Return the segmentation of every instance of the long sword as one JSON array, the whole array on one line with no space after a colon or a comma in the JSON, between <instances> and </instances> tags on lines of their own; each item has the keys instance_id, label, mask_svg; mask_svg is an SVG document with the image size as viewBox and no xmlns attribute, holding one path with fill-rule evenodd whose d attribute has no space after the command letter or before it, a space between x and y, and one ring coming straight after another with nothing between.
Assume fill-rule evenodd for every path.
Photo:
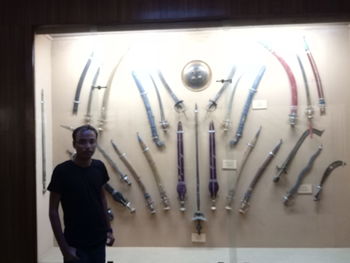
<instances>
[{"instance_id":1,"label":"long sword","mask_svg":"<svg viewBox=\"0 0 350 263\"><path fill-rule=\"evenodd\" d=\"M249 201L252 195L253 191L262 175L274 157L278 152L282 143L282 139L279 142L274 148L271 152L269 152L267 157L259 168L249 186L247 190L244 195L240 205L239 212L244 215L247 211L249 207Z\"/></svg>"},{"instance_id":2,"label":"long sword","mask_svg":"<svg viewBox=\"0 0 350 263\"><path fill-rule=\"evenodd\" d=\"M211 121L209 127L209 166L210 174L209 183L208 188L209 186L209 191L212 203L211 208L212 211L216 210L216 202L217 194L219 190L219 185L217 179L216 155L216 150L215 133L215 129L213 121Z\"/></svg>"},{"instance_id":3,"label":"long sword","mask_svg":"<svg viewBox=\"0 0 350 263\"><path fill-rule=\"evenodd\" d=\"M211 112L216 110L217 106L217 102L222 95L223 93L226 89L232 82L233 77L236 71L236 66L233 66L228 76L227 80L223 80L223 84L221 88L216 94L213 99L209 99L209 104L208 104L206 109Z\"/></svg>"},{"instance_id":4,"label":"long sword","mask_svg":"<svg viewBox=\"0 0 350 263\"><path fill-rule=\"evenodd\" d=\"M183 135L184 131L183 130L181 121L178 122L177 135L177 168L178 178L177 189L178 197L180 205L180 211L184 212L186 210L185 206L186 192L187 191L185 182L184 163L184 156L183 139Z\"/></svg>"},{"instance_id":5,"label":"long sword","mask_svg":"<svg viewBox=\"0 0 350 263\"><path fill-rule=\"evenodd\" d=\"M169 199L166 192L160 175L154 160L150 152L149 148L142 139L138 133L137 134L138 141L143 152L152 171L152 173L156 182L157 186L161 199L162 203L164 207L163 209L166 210L170 210L169 201Z\"/></svg>"},{"instance_id":6,"label":"long sword","mask_svg":"<svg viewBox=\"0 0 350 263\"><path fill-rule=\"evenodd\" d=\"M227 198L226 199L226 204L225 209L228 210L232 210L232 204L236 192L236 188L243 170L247 162L248 158L253 150L260 135L260 133L262 128L260 125L260 127L256 134L255 135L247 145L245 150L243 154L241 164L237 172L233 186L229 189Z\"/></svg>"},{"instance_id":7,"label":"long sword","mask_svg":"<svg viewBox=\"0 0 350 263\"><path fill-rule=\"evenodd\" d=\"M136 75L136 74L133 70L132 75L132 76L134 80L140 94L146 110L147 116L151 130L152 135L152 139L158 148L159 147L163 147L165 146L164 142L161 141L159 137L154 117L149 100L147 94Z\"/></svg>"},{"instance_id":8,"label":"long sword","mask_svg":"<svg viewBox=\"0 0 350 263\"><path fill-rule=\"evenodd\" d=\"M112 140L111 142L112 146L116 153L127 168L130 172L133 177L137 183L143 194L145 199L146 205L152 214L154 214L156 212L154 206L151 196L147 191L145 186L141 179L141 178L137 173L136 171L127 158L126 153L122 153L117 146Z\"/></svg>"},{"instance_id":9,"label":"long sword","mask_svg":"<svg viewBox=\"0 0 350 263\"><path fill-rule=\"evenodd\" d=\"M324 115L326 112L325 100L323 88L320 76L317 65L316 64L312 54L310 50L305 37L304 38L304 48L311 66L313 73L314 77L315 77L318 94L319 99L319 103L320 111L321 115Z\"/></svg>"},{"instance_id":10,"label":"long sword","mask_svg":"<svg viewBox=\"0 0 350 263\"><path fill-rule=\"evenodd\" d=\"M306 166L302 170L298 176L296 181L294 185L291 187L283 198L283 202L286 206L291 204L291 200L294 199L294 198L297 193L300 186L301 185L304 178L310 171L312 169L314 162L321 152L322 150L322 146L321 144L318 148L318 149L310 158Z\"/></svg>"},{"instance_id":11,"label":"long sword","mask_svg":"<svg viewBox=\"0 0 350 263\"><path fill-rule=\"evenodd\" d=\"M167 120L165 118L164 110L163 105L159 91L157 86L151 74L150 77L154 86L156 93L158 101L160 112L160 116L161 120L160 121L161 127L165 133L166 132L167 132L168 127L169 129L169 124Z\"/></svg>"},{"instance_id":12,"label":"long sword","mask_svg":"<svg viewBox=\"0 0 350 263\"><path fill-rule=\"evenodd\" d=\"M255 94L256 93L261 80L265 72L266 68L265 66L262 66L258 74L255 79L251 89L250 89L243 109L241 115L239 125L236 132L235 136L230 142L230 146L235 146L239 141L242 136L245 124L249 111L251 105Z\"/></svg>"},{"instance_id":13,"label":"long sword","mask_svg":"<svg viewBox=\"0 0 350 263\"><path fill-rule=\"evenodd\" d=\"M293 148L288 155L286 159L281 166L277 166L277 171L278 171L277 175L273 177L273 182L277 183L282 175L283 174L287 174L287 168L288 170L290 164L294 158L297 152L310 132L319 136L321 136L322 135L324 131L322 130L323 131L313 128L311 130L309 129L305 130L305 131L298 140L294 147Z\"/></svg>"},{"instance_id":14,"label":"long sword","mask_svg":"<svg viewBox=\"0 0 350 263\"><path fill-rule=\"evenodd\" d=\"M205 221L207 220L204 215L200 210L200 186L199 165L199 154L198 133L198 108L196 103L195 105L194 115L195 117L195 144L196 172L196 210L192 219L195 223L197 232L199 234L201 234L201 228L202 230L201 222Z\"/></svg>"},{"instance_id":15,"label":"long sword","mask_svg":"<svg viewBox=\"0 0 350 263\"><path fill-rule=\"evenodd\" d=\"M326 180L330 175L333 171L335 169L338 167L343 166L347 165L346 164L344 161L338 160L333 162L326 168L326 169L323 174L320 182L316 187L316 192L314 196L314 201L318 201L320 200L320 196L323 188L323 186Z\"/></svg>"},{"instance_id":16,"label":"long sword","mask_svg":"<svg viewBox=\"0 0 350 263\"><path fill-rule=\"evenodd\" d=\"M47 190L46 187L46 176L47 178L46 171L46 145L45 126L45 107L44 102L45 104L44 95L44 91L42 88L41 93L41 129L42 135L41 133L42 151L42 193L45 194Z\"/></svg>"},{"instance_id":17,"label":"long sword","mask_svg":"<svg viewBox=\"0 0 350 263\"><path fill-rule=\"evenodd\" d=\"M130 213L134 213L136 210L133 206L132 208L130 201L127 200L122 194L122 193L116 190L108 183L107 182L104 187L106 191L110 194L115 201L118 202L130 210Z\"/></svg>"},{"instance_id":18,"label":"long sword","mask_svg":"<svg viewBox=\"0 0 350 263\"><path fill-rule=\"evenodd\" d=\"M86 75L91 63L93 55L93 52L92 52L89 57L80 76L77 86L74 98L73 107L73 115L75 115L78 113L78 109L80 102L80 94L82 89L83 83L85 79Z\"/></svg>"}]
</instances>

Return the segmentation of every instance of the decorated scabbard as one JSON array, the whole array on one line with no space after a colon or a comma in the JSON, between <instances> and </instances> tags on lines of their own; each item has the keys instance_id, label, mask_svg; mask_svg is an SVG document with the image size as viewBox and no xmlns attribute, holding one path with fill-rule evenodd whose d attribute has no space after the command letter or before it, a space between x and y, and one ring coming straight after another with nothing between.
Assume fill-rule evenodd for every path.
<instances>
[{"instance_id":1,"label":"decorated scabbard","mask_svg":"<svg viewBox=\"0 0 350 263\"><path fill-rule=\"evenodd\" d=\"M324 115L326 112L325 100L323 88L320 76L317 65L316 64L312 54L308 45L305 36L304 39L304 48L306 53L313 72L314 77L316 81L317 90L318 92L319 102L319 106L321 115Z\"/></svg>"},{"instance_id":2,"label":"decorated scabbard","mask_svg":"<svg viewBox=\"0 0 350 263\"><path fill-rule=\"evenodd\" d=\"M184 101L179 99L178 98L168 84L165 79L161 71L159 70L158 69L158 74L159 78L161 81L163 85L171 97L174 101L175 102L174 107L174 109L178 112L184 112L186 108L185 109Z\"/></svg>"},{"instance_id":3,"label":"decorated scabbard","mask_svg":"<svg viewBox=\"0 0 350 263\"><path fill-rule=\"evenodd\" d=\"M295 195L296 195L301 184L306 175L310 172L317 157L318 157L322 150L322 146L321 144L318 148L318 149L310 158L305 168L304 167L298 176L297 179L295 183L286 194L283 198L283 204L286 205L286 206L291 204L291 200L294 199Z\"/></svg>"},{"instance_id":4,"label":"decorated scabbard","mask_svg":"<svg viewBox=\"0 0 350 263\"><path fill-rule=\"evenodd\" d=\"M94 76L92 84L90 88L90 90L87 104L87 108L85 116L85 123L90 124L92 119L92 115L91 110L93 97L94 91L97 87L99 89L104 87L99 86L95 85L97 84L97 80L100 72L100 67L98 67Z\"/></svg>"},{"instance_id":5,"label":"decorated scabbard","mask_svg":"<svg viewBox=\"0 0 350 263\"><path fill-rule=\"evenodd\" d=\"M100 152L110 165L115 172L120 176L120 180L123 182L128 183L126 184L131 185L131 182L129 180L127 175L121 171L117 165L107 153L101 146L97 145L97 148L99 152Z\"/></svg>"},{"instance_id":6,"label":"decorated scabbard","mask_svg":"<svg viewBox=\"0 0 350 263\"><path fill-rule=\"evenodd\" d=\"M151 74L150 77L154 86L156 93L158 101L160 113L160 118L161 118L160 122L161 128L162 128L164 132L168 132L167 131L169 127L169 123L165 118L164 109L160 94L157 86Z\"/></svg>"},{"instance_id":7,"label":"decorated scabbard","mask_svg":"<svg viewBox=\"0 0 350 263\"><path fill-rule=\"evenodd\" d=\"M236 71L236 66L233 66L228 76L227 80L224 80L221 88L216 94L213 99L210 99L206 109L211 112L216 110L217 106L217 102L222 95L223 93L226 89L232 82L232 80Z\"/></svg>"},{"instance_id":8,"label":"decorated scabbard","mask_svg":"<svg viewBox=\"0 0 350 263\"><path fill-rule=\"evenodd\" d=\"M297 89L297 85L294 74L287 62L274 50L266 45L262 43L261 44L274 56L275 56L280 63L284 69L287 75L290 84L291 92L291 102L289 118L289 124L294 127L296 123L297 119L298 96Z\"/></svg>"},{"instance_id":9,"label":"decorated scabbard","mask_svg":"<svg viewBox=\"0 0 350 263\"><path fill-rule=\"evenodd\" d=\"M126 156L126 153L122 153L114 142L111 139L111 143L113 148L118 156L130 172L133 177L137 183L141 190L143 194L145 199L146 205L152 214L154 214L156 212L154 206L151 196L147 191L145 186L141 179L141 177L139 176L134 168L128 160Z\"/></svg>"},{"instance_id":10,"label":"decorated scabbard","mask_svg":"<svg viewBox=\"0 0 350 263\"><path fill-rule=\"evenodd\" d=\"M326 180L330 175L336 168L341 166L345 166L347 164L343 161L339 160L332 162L326 169L323 174L320 182L316 187L316 192L314 196L314 201L318 201L320 200L320 196L323 188L323 186Z\"/></svg>"},{"instance_id":11,"label":"decorated scabbard","mask_svg":"<svg viewBox=\"0 0 350 263\"><path fill-rule=\"evenodd\" d=\"M247 211L249 207L249 202L252 195L253 191L256 186L256 185L266 169L274 157L278 152L281 146L282 142L282 140L279 141L279 142L269 154L263 163L259 168L249 186L247 190L244 194L243 198L241 201L239 211L241 214L245 214Z\"/></svg>"},{"instance_id":12,"label":"decorated scabbard","mask_svg":"<svg viewBox=\"0 0 350 263\"><path fill-rule=\"evenodd\" d=\"M156 182L161 199L162 203L164 207L163 209L166 210L170 210L169 199L165 190L164 185L158 171L157 167L148 147L144 142L138 133L137 134L138 141L143 152L152 171L152 173Z\"/></svg>"},{"instance_id":13,"label":"decorated scabbard","mask_svg":"<svg viewBox=\"0 0 350 263\"><path fill-rule=\"evenodd\" d=\"M130 201L129 201L125 198L121 192L117 191L108 183L104 185L105 190L111 195L114 200L130 210L130 213L134 213L136 210L133 206L132 208Z\"/></svg>"},{"instance_id":14,"label":"decorated scabbard","mask_svg":"<svg viewBox=\"0 0 350 263\"><path fill-rule=\"evenodd\" d=\"M152 139L158 148L159 147L163 147L165 146L164 142L161 141L158 134L157 128L155 123L155 119L151 108L151 105L148 98L147 93L144 89L136 75L136 74L133 70L132 75L132 76L134 80L140 94L146 110L147 116L151 130L152 135Z\"/></svg>"},{"instance_id":15,"label":"decorated scabbard","mask_svg":"<svg viewBox=\"0 0 350 263\"><path fill-rule=\"evenodd\" d=\"M187 189L186 188L185 178L184 167L184 150L183 135L184 131L183 130L181 121L178 122L177 135L177 171L178 177L177 188L178 198L180 205L180 211L184 212L186 210L185 206L186 194Z\"/></svg>"},{"instance_id":16,"label":"decorated scabbard","mask_svg":"<svg viewBox=\"0 0 350 263\"><path fill-rule=\"evenodd\" d=\"M217 194L219 190L219 185L217 179L216 155L216 150L215 133L215 129L213 121L211 121L209 125L209 166L210 174L209 183L208 188L209 186L209 191L212 203L211 208L212 211L216 210L216 202Z\"/></svg>"},{"instance_id":17,"label":"decorated scabbard","mask_svg":"<svg viewBox=\"0 0 350 263\"><path fill-rule=\"evenodd\" d=\"M251 89L250 89L241 115L239 125L236 132L235 136L230 142L230 146L235 146L239 141L242 136L246 120L255 94L256 93L261 80L265 72L266 68L265 66L262 66L256 78L255 79Z\"/></svg>"},{"instance_id":18,"label":"decorated scabbard","mask_svg":"<svg viewBox=\"0 0 350 263\"><path fill-rule=\"evenodd\" d=\"M83 83L87 74L87 72L90 66L92 61L93 53L91 53L88 59L80 76L75 93L73 105L73 112L72 110L73 115L76 115L78 113L78 109L80 102L80 94L82 89Z\"/></svg>"},{"instance_id":19,"label":"decorated scabbard","mask_svg":"<svg viewBox=\"0 0 350 263\"><path fill-rule=\"evenodd\" d=\"M236 174L235 181L232 187L229 189L228 194L226 200L226 204L225 209L228 210L232 210L232 204L236 192L236 188L243 170L247 162L248 158L253 150L260 135L260 133L262 128L261 125L259 129L257 132L250 142L247 145L242 157L241 165L239 167Z\"/></svg>"},{"instance_id":20,"label":"decorated scabbard","mask_svg":"<svg viewBox=\"0 0 350 263\"><path fill-rule=\"evenodd\" d=\"M282 175L282 174L286 174L290 164L294 158L297 152L310 132L319 136L321 136L322 135L324 131L322 129L322 131L315 128L310 129L312 130L309 129L305 130L305 131L298 140L294 147L293 148L288 155L286 159L281 166L277 166L277 175L273 177L273 182L277 183Z\"/></svg>"}]
</instances>

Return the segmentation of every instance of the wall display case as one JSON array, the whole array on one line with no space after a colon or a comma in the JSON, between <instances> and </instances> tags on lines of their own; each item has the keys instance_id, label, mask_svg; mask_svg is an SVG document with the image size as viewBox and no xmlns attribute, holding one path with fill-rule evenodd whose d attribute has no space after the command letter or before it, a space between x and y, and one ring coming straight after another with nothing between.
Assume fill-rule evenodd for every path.
<instances>
[{"instance_id":1,"label":"wall display case","mask_svg":"<svg viewBox=\"0 0 350 263\"><path fill-rule=\"evenodd\" d=\"M139 30L90 33L37 35L35 41L35 62L37 133L37 179L38 221L43 222L38 230L39 256L54 244L53 237L45 234L51 232L47 217L48 195L45 190L54 166L70 157L68 152L72 152L71 129L84 124L91 124L99 130L99 148L93 157L105 161L111 179L109 193L119 191L127 200L124 206L108 195L109 206L114 216L112 223L118 238L116 246L120 248L139 247L208 249L207 253L197 257L200 262L236 262L236 247L277 248L331 248L348 247L350 243L348 235L350 212L345 208L350 195L348 189L348 175L349 143L346 135L349 130L349 106L350 94L348 89L350 61L349 29L347 23L272 26L236 27L231 26L159 30ZM188 262L198 262L192 258Z\"/></svg>"}]
</instances>

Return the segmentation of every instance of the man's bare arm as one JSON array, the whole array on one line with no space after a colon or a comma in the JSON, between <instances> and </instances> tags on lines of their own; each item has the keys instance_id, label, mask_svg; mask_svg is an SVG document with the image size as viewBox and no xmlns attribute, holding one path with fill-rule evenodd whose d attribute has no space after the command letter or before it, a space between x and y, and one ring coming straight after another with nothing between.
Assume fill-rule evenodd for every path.
<instances>
[{"instance_id":1,"label":"man's bare arm","mask_svg":"<svg viewBox=\"0 0 350 263\"><path fill-rule=\"evenodd\" d=\"M105 194L104 187L102 187L101 190L101 199L104 211L105 219L107 227L112 231L110 231L107 232L107 240L106 245L108 246L112 246L115 240L113 233L113 231L111 227L110 221L108 220L107 209L107 202Z\"/></svg>"}]
</instances>

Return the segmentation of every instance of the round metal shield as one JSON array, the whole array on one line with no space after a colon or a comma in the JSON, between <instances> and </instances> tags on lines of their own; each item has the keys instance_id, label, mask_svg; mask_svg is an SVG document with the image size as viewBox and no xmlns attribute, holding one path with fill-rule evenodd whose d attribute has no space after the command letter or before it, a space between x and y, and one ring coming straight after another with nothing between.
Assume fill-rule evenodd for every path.
<instances>
[{"instance_id":1,"label":"round metal shield","mask_svg":"<svg viewBox=\"0 0 350 263\"><path fill-rule=\"evenodd\" d=\"M184 85L189 89L193 91L200 91L208 87L211 79L211 70L209 66L204 62L200 60L194 60L192 61L191 61L185 65L182 71L182 80Z\"/></svg>"}]
</instances>

